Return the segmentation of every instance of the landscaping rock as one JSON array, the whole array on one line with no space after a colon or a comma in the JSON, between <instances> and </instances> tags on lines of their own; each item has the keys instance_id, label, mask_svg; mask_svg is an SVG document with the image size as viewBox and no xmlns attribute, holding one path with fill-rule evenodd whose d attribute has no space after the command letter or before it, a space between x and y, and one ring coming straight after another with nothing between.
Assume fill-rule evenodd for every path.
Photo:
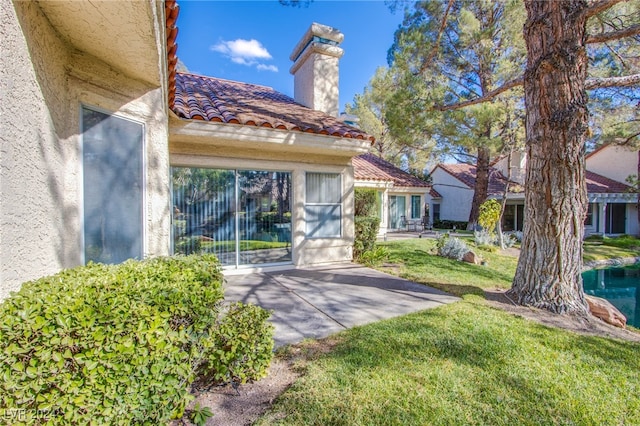
<instances>
[{"instance_id":1,"label":"landscaping rock","mask_svg":"<svg viewBox=\"0 0 640 426\"><path fill-rule=\"evenodd\" d=\"M625 329L627 320L626 318L618 309L605 299L593 296L585 296L587 302L591 313L594 316L601 319L607 323Z\"/></svg>"},{"instance_id":2,"label":"landscaping rock","mask_svg":"<svg viewBox=\"0 0 640 426\"><path fill-rule=\"evenodd\" d=\"M465 253L462 259L465 262L473 264L480 265L482 260L480 258L477 254L472 251L467 251L469 252Z\"/></svg>"}]
</instances>

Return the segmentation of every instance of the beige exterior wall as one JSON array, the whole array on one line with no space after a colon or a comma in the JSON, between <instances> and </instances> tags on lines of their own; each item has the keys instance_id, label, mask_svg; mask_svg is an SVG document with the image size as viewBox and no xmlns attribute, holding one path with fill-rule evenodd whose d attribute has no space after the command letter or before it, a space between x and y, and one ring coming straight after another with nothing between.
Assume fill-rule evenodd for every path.
<instances>
[{"instance_id":1,"label":"beige exterior wall","mask_svg":"<svg viewBox=\"0 0 640 426\"><path fill-rule=\"evenodd\" d=\"M249 169L291 172L292 176L292 222L291 226L292 244L292 263L297 266L336 262L350 261L352 257L352 248L354 236L354 220L353 169L344 158L334 158L334 162L327 162L327 158L318 156L307 156L287 155L286 158L272 159L267 155L262 158L224 157L184 153L186 149L184 145L179 145L176 150L181 149L183 153L172 153L171 162L172 166L232 169ZM342 177L343 192L342 207L343 214L342 221L342 238L321 238L307 239L305 233L305 225L304 208L305 204L306 172L340 173ZM325 164L316 164L320 160L325 161Z\"/></svg>"},{"instance_id":2,"label":"beige exterior wall","mask_svg":"<svg viewBox=\"0 0 640 426\"><path fill-rule=\"evenodd\" d=\"M627 183L626 180L630 175L637 175L638 171L638 150L634 150L627 147L614 145L610 145L595 152L586 159L586 168L590 171L622 183Z\"/></svg>"},{"instance_id":3,"label":"beige exterior wall","mask_svg":"<svg viewBox=\"0 0 640 426\"><path fill-rule=\"evenodd\" d=\"M296 101L310 108L324 112L335 117L339 115L339 71L338 58L321 53L313 52L299 68L296 72L294 84L294 91Z\"/></svg>"},{"instance_id":4,"label":"beige exterior wall","mask_svg":"<svg viewBox=\"0 0 640 426\"><path fill-rule=\"evenodd\" d=\"M433 188L443 197L433 203L440 203L440 220L463 221L468 221L473 198L473 188L469 188L463 183L442 169L438 167L431 174L432 178Z\"/></svg>"},{"instance_id":5,"label":"beige exterior wall","mask_svg":"<svg viewBox=\"0 0 640 426\"><path fill-rule=\"evenodd\" d=\"M166 95L164 89L135 80L96 58L73 48L64 41L35 2L0 0L2 66L0 70L0 87L3 101L0 106L1 141L0 162L0 300L25 282L82 263L82 168L80 122L80 108L83 103L145 124L146 174L145 214L145 255L168 254L170 230Z\"/></svg>"}]
</instances>

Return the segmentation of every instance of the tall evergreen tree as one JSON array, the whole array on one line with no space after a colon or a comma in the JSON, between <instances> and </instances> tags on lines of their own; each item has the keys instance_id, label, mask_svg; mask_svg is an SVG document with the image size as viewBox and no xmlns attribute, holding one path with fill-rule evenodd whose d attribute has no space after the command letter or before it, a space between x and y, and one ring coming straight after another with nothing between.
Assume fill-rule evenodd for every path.
<instances>
[{"instance_id":1,"label":"tall evergreen tree","mask_svg":"<svg viewBox=\"0 0 640 426\"><path fill-rule=\"evenodd\" d=\"M465 99L451 96L436 110L455 110L488 102L517 87L524 86L526 114L526 142L528 155L525 191L526 218L521 254L510 294L518 303L540 307L559 313L587 313L581 279L583 223L587 207L584 152L589 123L587 90L596 91L616 87L629 94L640 84L637 60L627 60L628 66L602 76L589 74L588 44L604 44L614 55L621 50L610 47L618 41L632 47L637 45L640 28L637 1L626 3L622 0L523 0L527 15L523 35L527 50L527 62L524 74L503 82L487 92L471 94ZM430 58L438 56L439 47L427 43ZM446 27L447 13L441 13L441 28ZM591 25L594 20L611 24ZM433 40L439 40L440 31Z\"/></svg>"},{"instance_id":2,"label":"tall evergreen tree","mask_svg":"<svg viewBox=\"0 0 640 426\"><path fill-rule=\"evenodd\" d=\"M395 42L390 52L390 60L402 79L403 91L396 91L392 110L396 112L412 108L421 119L421 123L443 151L476 167L476 181L469 223L472 228L477 222L480 205L487 199L490 161L503 147L505 134L516 122L507 118L515 116L508 111L518 102L508 102L506 98L519 95L510 93L487 103L473 105L463 109L446 107L453 102L457 104L489 94L496 88L512 80L521 74L525 52L521 31L525 15L519 2L509 0L503 1L465 0L445 3L429 1L416 3L412 12L406 16L403 25L396 33ZM390 120L392 134L407 126L400 120Z\"/></svg>"}]
</instances>

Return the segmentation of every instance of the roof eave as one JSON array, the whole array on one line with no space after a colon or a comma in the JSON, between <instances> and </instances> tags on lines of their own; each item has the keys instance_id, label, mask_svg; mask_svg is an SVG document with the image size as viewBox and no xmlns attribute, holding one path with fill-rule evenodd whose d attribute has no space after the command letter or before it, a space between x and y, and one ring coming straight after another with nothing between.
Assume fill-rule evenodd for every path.
<instances>
[{"instance_id":1,"label":"roof eave","mask_svg":"<svg viewBox=\"0 0 640 426\"><path fill-rule=\"evenodd\" d=\"M246 149L284 152L325 155L344 157L352 157L368 151L371 142L367 139L346 138L312 133L243 125L181 119L172 114L170 122L169 135L170 147L175 147L181 144L191 144L206 145L210 147L221 147L242 150Z\"/></svg>"}]
</instances>

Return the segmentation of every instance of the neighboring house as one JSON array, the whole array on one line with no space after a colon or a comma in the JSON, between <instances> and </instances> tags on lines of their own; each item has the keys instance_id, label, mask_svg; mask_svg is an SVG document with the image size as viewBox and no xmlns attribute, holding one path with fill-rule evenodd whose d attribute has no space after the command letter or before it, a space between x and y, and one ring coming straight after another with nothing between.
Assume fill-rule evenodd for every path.
<instances>
[{"instance_id":1,"label":"neighboring house","mask_svg":"<svg viewBox=\"0 0 640 426\"><path fill-rule=\"evenodd\" d=\"M637 149L616 145L605 145L586 156L587 180L589 204L588 216L585 222L586 233L640 235L640 227L638 221L638 194L636 190L627 184L627 178L638 175L638 163L640 159Z\"/></svg>"},{"instance_id":2,"label":"neighboring house","mask_svg":"<svg viewBox=\"0 0 640 426\"><path fill-rule=\"evenodd\" d=\"M432 221L442 220L468 222L472 204L476 177L476 167L466 164L439 164L430 172L433 187L441 196L437 198L430 197ZM511 180L507 196L507 203L503 219L503 230L522 230L524 205L524 191L521 185ZM488 198L502 199L508 181L500 171L494 168L490 168L489 175Z\"/></svg>"},{"instance_id":3,"label":"neighboring house","mask_svg":"<svg viewBox=\"0 0 640 426\"><path fill-rule=\"evenodd\" d=\"M390 231L407 230L422 231L425 220L425 216L428 217L428 205L426 201L429 193L433 197L439 195L432 189L430 184L398 168L392 164L371 153L367 153L354 158L353 163L355 174L355 187L372 188L378 191L381 209L380 214L381 223L379 232L380 236Z\"/></svg>"},{"instance_id":4,"label":"neighboring house","mask_svg":"<svg viewBox=\"0 0 640 426\"><path fill-rule=\"evenodd\" d=\"M636 151L617 146L606 146L586 156L586 183L589 202L588 211L585 221L585 235L597 234L616 235L625 234L636 235L640 234L640 229L638 225L637 192L624 182L628 176L637 173L638 156ZM441 219L460 221L467 221L470 212L476 175L474 166L463 164L440 164L432 171L433 187L442 195L442 199L433 201L432 211L439 209ZM522 230L524 222L524 180L526 165L526 157L524 153L516 153L512 157L510 165L505 157L498 159L490 169L489 198L502 199L507 176L510 172L512 182L509 187L506 208L503 217L503 231Z\"/></svg>"},{"instance_id":5,"label":"neighboring house","mask_svg":"<svg viewBox=\"0 0 640 426\"><path fill-rule=\"evenodd\" d=\"M0 0L3 27L0 87L4 101L1 106L0 189L0 300L23 282L91 261L111 262L203 249L215 252L228 269L286 263L297 265L350 260L353 237L353 157L368 151L373 138L337 119L338 97L337 86L340 32L314 23L292 54L296 101L265 87L176 72L176 1L101 2Z\"/></svg>"}]
</instances>

